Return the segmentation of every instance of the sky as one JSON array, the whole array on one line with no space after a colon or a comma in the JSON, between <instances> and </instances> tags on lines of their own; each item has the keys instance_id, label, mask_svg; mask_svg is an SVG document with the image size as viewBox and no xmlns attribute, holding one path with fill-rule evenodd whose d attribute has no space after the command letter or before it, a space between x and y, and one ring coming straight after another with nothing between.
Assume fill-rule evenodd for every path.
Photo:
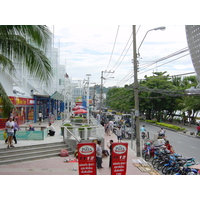
<instances>
[{"instance_id":1,"label":"sky","mask_svg":"<svg viewBox=\"0 0 200 200\"><path fill-rule=\"evenodd\" d=\"M60 50L60 64L64 65L67 73L72 80L82 80L86 79L86 74L91 74L90 79L91 86L95 84L100 84L102 71L105 79L103 83L105 87L115 86L122 87L126 84L130 84L134 81L133 72L133 65L132 61L133 57L133 48L132 25L101 25L89 24L71 25L58 25L48 25L54 34L54 46ZM145 75L151 76L153 72L162 72L167 71L167 74L172 75L184 74L194 72L194 70L189 53L189 51L161 62L157 62L152 65L146 65L152 62L158 60L187 47L187 43L185 29L185 25L175 25L156 24L152 25L137 25L136 28L137 33L136 38L137 48L140 46L139 52L141 57L137 59L139 63L138 79L143 79ZM149 31L147 34L147 31L161 26L165 26L165 30Z\"/></svg>"},{"instance_id":2,"label":"sky","mask_svg":"<svg viewBox=\"0 0 200 200\"><path fill-rule=\"evenodd\" d=\"M155 0L144 0L136 1L132 0L114 1L103 0L99 1L95 0L77 0L73 1L69 0L45 1L37 0L28 3L24 0L8 0L1 2L1 7L10 9L1 9L0 15L2 24L6 25L11 24L30 24L34 25L38 24L42 25L49 24L54 25L55 43L55 47L60 47L60 64L66 65L66 71L73 80L84 80L87 74L91 74L91 83L100 84L101 71L115 69L115 73L109 75L116 78L108 78L104 84L106 87L120 84L120 88L125 82L121 81L127 74L131 76L131 71L133 71L132 57L132 46L118 68L114 67L122 53L132 32L132 24L142 24L137 34L137 46L139 46L144 36L148 30L160 26L166 26L166 31L153 31L149 32L140 49L140 55L142 59L139 60L140 65L150 61L159 59L187 47L184 25L199 25L199 0L193 0L188 1L172 0L165 1ZM150 192L154 189L155 183L158 188L156 192L162 195L162 188L159 188L157 178L164 178L160 176L152 177L142 176L134 177L134 181L126 185L126 191L132 191L133 187L136 191L117 193L115 184L109 184L109 192L105 194L110 198L120 199L135 196L140 198L143 193L142 183L149 181L154 183L144 189ZM74 177L73 178L67 177L66 185L71 194L76 194L76 198L83 198L83 193L88 190L88 184L90 186L89 194L96 195L96 187L101 187L105 182L106 177L98 176L98 182L102 185L97 185L97 177L87 177L87 181L78 188L79 193L77 193L77 187L73 187L80 180L80 176ZM194 71L189 55L183 58L165 65L159 66L159 63L152 67L159 71L166 71L171 75L182 74ZM62 198L66 193L60 192L60 184L54 184L54 190L48 193L40 191L40 196L42 195L46 198L52 199L59 196ZM145 74L152 75L152 70L147 71L147 69L140 67L138 77L142 78ZM164 177L170 179L170 186L182 189L182 185L180 181L177 187L177 181L171 181L172 177ZM50 181L39 176L41 186L52 184L52 177ZM122 177L117 177L117 181L129 181L133 177L126 176L126 178ZM32 181L29 177L21 183L28 181L27 189L29 189L31 183L35 184L34 180ZM59 183L65 179L59 177L58 181L54 176L53 181ZM120 25L114 51L113 48L119 24ZM196 193L188 193L188 197L192 198L192 194L195 198ZM127 80L127 83L131 83L134 78ZM13 187L16 192L21 188ZM2 183L8 180L7 176ZM16 177L16 181L20 181L18 177ZM112 179L106 179L109 183ZM183 193L185 199L187 194ZM185 180L181 182L185 185ZM86 194L84 198L89 198ZM15 181L15 177L11 179ZM113 54L111 59L112 50ZM160 187L163 187L161 183Z\"/></svg>"}]
</instances>

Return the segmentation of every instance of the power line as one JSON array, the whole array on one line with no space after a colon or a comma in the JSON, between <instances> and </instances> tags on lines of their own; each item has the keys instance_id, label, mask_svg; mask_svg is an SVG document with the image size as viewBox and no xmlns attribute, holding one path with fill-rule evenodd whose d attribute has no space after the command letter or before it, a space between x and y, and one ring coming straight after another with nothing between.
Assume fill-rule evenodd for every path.
<instances>
[{"instance_id":1,"label":"power line","mask_svg":"<svg viewBox=\"0 0 200 200\"><path fill-rule=\"evenodd\" d=\"M120 26L118 25L117 31L114 43L112 51L109 62L106 69L107 70L110 64L110 63L114 50L117 38L119 29Z\"/></svg>"}]
</instances>

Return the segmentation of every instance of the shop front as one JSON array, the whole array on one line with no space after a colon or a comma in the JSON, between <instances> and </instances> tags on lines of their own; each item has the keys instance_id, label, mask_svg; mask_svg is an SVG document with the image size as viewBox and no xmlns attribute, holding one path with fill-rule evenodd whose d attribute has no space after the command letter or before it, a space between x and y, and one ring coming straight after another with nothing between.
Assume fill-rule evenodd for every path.
<instances>
[{"instance_id":1,"label":"shop front","mask_svg":"<svg viewBox=\"0 0 200 200\"><path fill-rule=\"evenodd\" d=\"M19 125L26 123L30 121L33 121L34 117L34 99L30 98L15 97L11 96L9 97L13 104L15 105L16 109L16 110L11 111L11 115L16 118ZM5 128L5 124L7 120L7 118L3 118L2 112L2 108L0 106L0 129L4 129Z\"/></svg>"}]
</instances>

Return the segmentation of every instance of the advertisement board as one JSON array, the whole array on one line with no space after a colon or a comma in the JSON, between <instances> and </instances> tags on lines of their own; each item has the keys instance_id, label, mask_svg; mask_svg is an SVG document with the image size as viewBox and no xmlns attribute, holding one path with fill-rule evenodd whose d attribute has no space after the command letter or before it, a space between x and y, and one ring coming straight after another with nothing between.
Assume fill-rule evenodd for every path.
<instances>
[{"instance_id":1,"label":"advertisement board","mask_svg":"<svg viewBox=\"0 0 200 200\"><path fill-rule=\"evenodd\" d=\"M126 175L127 163L128 146L128 143L113 143L112 146L112 156L111 171L111 175Z\"/></svg>"},{"instance_id":2,"label":"advertisement board","mask_svg":"<svg viewBox=\"0 0 200 200\"><path fill-rule=\"evenodd\" d=\"M78 163L79 175L96 175L96 144L94 143L79 143L78 146Z\"/></svg>"}]
</instances>

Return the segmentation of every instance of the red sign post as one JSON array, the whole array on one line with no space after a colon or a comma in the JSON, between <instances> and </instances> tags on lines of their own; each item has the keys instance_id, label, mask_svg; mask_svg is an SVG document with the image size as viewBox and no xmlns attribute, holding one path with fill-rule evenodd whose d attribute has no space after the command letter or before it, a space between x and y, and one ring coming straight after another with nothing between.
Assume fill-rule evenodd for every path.
<instances>
[{"instance_id":1,"label":"red sign post","mask_svg":"<svg viewBox=\"0 0 200 200\"><path fill-rule=\"evenodd\" d=\"M111 171L111 175L126 175L127 161L128 147L128 143L113 143L112 146L112 155Z\"/></svg>"},{"instance_id":2,"label":"red sign post","mask_svg":"<svg viewBox=\"0 0 200 200\"><path fill-rule=\"evenodd\" d=\"M78 163L79 175L96 175L96 144L94 143L79 143L78 146Z\"/></svg>"}]
</instances>

